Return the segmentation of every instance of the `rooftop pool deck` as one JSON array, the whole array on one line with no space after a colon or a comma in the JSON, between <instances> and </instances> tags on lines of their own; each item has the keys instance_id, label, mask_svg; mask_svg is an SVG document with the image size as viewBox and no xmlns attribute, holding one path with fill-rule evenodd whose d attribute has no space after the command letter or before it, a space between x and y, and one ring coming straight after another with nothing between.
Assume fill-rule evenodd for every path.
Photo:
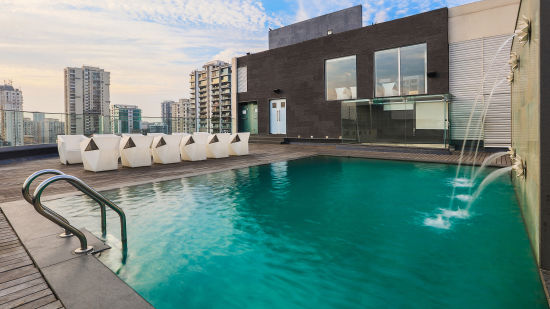
<instances>
[{"instance_id":1,"label":"rooftop pool deck","mask_svg":"<svg viewBox=\"0 0 550 309\"><path fill-rule=\"evenodd\" d=\"M377 159L455 164L459 163L460 151L447 152L442 150L389 147L376 147L346 144L329 144L325 145L297 144L282 145L274 144L258 144L250 143L250 154L246 156L191 162L186 161L175 164L163 165L155 164L150 167L131 168L121 167L117 170L95 173L84 170L81 164L73 165L64 165L60 163L57 156L52 156L31 160L14 161L10 160L9 164L3 164L0 160L0 203L22 199L21 192L21 187L25 179L34 172L43 169L57 169L67 174L78 177L96 190L106 190L126 186L178 178L219 171L288 160L317 155L342 156ZM67 184L57 184L48 190L49 194L74 192L74 188ZM504 156L495 160L490 166L501 167L508 166L512 163L508 157ZM465 165L472 164L473 153L465 152L463 161ZM475 163L479 164L491 153L480 152Z\"/></svg>"},{"instance_id":2,"label":"rooftop pool deck","mask_svg":"<svg viewBox=\"0 0 550 309\"><path fill-rule=\"evenodd\" d=\"M78 256L66 254L78 246L75 239L71 239L61 244L56 236L61 229L37 214L21 197L21 186L26 177L35 171L48 168L61 170L65 173L80 178L96 190L101 191L228 170L320 155L425 162L456 164L460 156L458 151L447 153L439 151L348 145L320 145L298 144L283 145L269 144L250 144L250 155L246 156L195 162L185 162L169 165L157 165L141 168L120 168L115 171L96 173L83 171L82 165L65 166L60 164L57 157L46 157L30 160L12 161L8 164L0 164L0 206L4 212L10 225L6 231L12 231L12 226L17 235L16 240L20 241L18 249L21 254L13 258L31 261L33 266L40 270L48 286L63 305L69 308L84 308L91 304L98 305L96 296L100 297L105 288L98 288L98 284L118 286L114 289L124 295L123 299L138 307L149 308L149 304L141 298L119 279L106 267L93 256ZM70 185L60 183L48 189L46 198L52 199L77 194ZM500 167L511 165L508 157L501 157L492 162L492 166ZM78 280L83 272L94 272L98 280ZM73 287L77 281L82 287L76 290L88 293L88 297L79 298ZM472 154L466 153L463 162L467 165L472 163ZM479 164L489 153L480 153L476 163ZM5 291L0 285L0 293L11 294L10 290ZM63 272L54 269L56 266L67 270ZM23 247L27 253L23 254ZM24 290L26 286L19 286Z\"/></svg>"}]
</instances>

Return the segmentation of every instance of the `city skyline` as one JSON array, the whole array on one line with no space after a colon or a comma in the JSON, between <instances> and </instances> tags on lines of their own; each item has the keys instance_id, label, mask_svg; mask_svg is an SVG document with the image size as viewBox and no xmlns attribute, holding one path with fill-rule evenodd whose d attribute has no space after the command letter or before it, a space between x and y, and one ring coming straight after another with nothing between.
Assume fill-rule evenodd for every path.
<instances>
[{"instance_id":1,"label":"city skyline","mask_svg":"<svg viewBox=\"0 0 550 309\"><path fill-rule=\"evenodd\" d=\"M86 2L58 0L48 3L33 0L21 2L0 0L3 9L0 13L0 25L4 30L0 53L0 80L13 80L15 86L25 92L25 110L34 111L64 112L63 69L67 67L96 66L112 72L111 103L137 105L143 109L144 115L159 116L159 105L161 101L188 98L189 72L199 68L208 61L218 59L229 63L232 57L267 49L268 28L276 28L312 17L359 4L363 5L363 26L445 6L454 6L471 2L471 0L416 0L405 3L396 0L358 1L258 1L244 0L203 2L199 1L164 1L124 4L107 1Z\"/></svg>"}]
</instances>

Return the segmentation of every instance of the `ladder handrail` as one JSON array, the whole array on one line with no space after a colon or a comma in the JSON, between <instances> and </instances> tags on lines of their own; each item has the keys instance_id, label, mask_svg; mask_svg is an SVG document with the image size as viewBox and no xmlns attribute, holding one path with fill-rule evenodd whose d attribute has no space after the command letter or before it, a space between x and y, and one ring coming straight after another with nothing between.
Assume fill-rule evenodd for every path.
<instances>
[{"instance_id":1,"label":"ladder handrail","mask_svg":"<svg viewBox=\"0 0 550 309\"><path fill-rule=\"evenodd\" d=\"M42 175L49 174L60 175L64 175L66 174L58 170L52 169L46 169L35 172L27 178L23 184L22 189L22 194L26 201L33 205L33 196L29 193L30 187L33 181L37 178ZM104 203L101 202L101 200L91 197L93 199L97 202L100 208L101 214L101 220L102 236L105 237L106 235L106 209ZM59 219L69 224L69 221L59 214L44 205L42 205L43 208ZM59 236L64 237L72 236L69 231L66 230L65 233ZM69 183L79 190L82 191L78 184L74 183Z\"/></svg>"},{"instance_id":2,"label":"ladder handrail","mask_svg":"<svg viewBox=\"0 0 550 309\"><path fill-rule=\"evenodd\" d=\"M48 174L60 175L64 175L64 173L58 170L52 169L45 169L36 172L30 175L24 182L22 188L22 194L25 200L32 205L33 203L32 201L33 197L29 194L30 187L33 181L37 178L43 175ZM56 212L49 208L43 205L44 211L49 212L53 216L66 223L70 222L65 218ZM73 236L69 230L65 230L65 233L60 235L62 237L68 237Z\"/></svg>"},{"instance_id":3,"label":"ladder handrail","mask_svg":"<svg viewBox=\"0 0 550 309\"><path fill-rule=\"evenodd\" d=\"M126 223L126 218L123 210L118 207L115 203L104 197L99 193L90 187L81 180L73 176L62 174L64 175L58 175L48 178L38 185L33 194L32 203L36 210L41 214L53 222L70 231L78 237L81 245L79 249L75 250L76 253L85 252L91 250L91 247L88 247L86 238L83 233L68 223L63 221L44 210L44 206L41 202L41 197L44 190L52 183L63 180L68 182L76 188L96 201L100 201L103 205L107 205L119 215L121 228L121 240L124 250L127 246ZM104 218L102 214L102 227Z\"/></svg>"}]
</instances>

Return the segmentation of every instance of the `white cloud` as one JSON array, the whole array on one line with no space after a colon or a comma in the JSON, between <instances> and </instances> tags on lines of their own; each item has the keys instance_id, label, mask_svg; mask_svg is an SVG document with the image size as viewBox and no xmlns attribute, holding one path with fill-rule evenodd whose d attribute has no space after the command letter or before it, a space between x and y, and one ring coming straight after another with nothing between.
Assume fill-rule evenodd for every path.
<instances>
[{"instance_id":1,"label":"white cloud","mask_svg":"<svg viewBox=\"0 0 550 309\"><path fill-rule=\"evenodd\" d=\"M385 11L378 11L374 17L374 22L377 23L383 22L388 20L388 13Z\"/></svg>"},{"instance_id":2,"label":"white cloud","mask_svg":"<svg viewBox=\"0 0 550 309\"><path fill-rule=\"evenodd\" d=\"M365 25L374 22L379 22L447 5L455 6L474 0L288 0L285 8L280 9L276 14L267 12L260 0L136 0L132 1L110 0L0 0L0 27L2 34L0 41L0 80L11 79L24 90L24 109L63 112L63 68L69 66L93 65L101 67L111 72L111 102L122 104L136 104L142 107L145 115L159 115L159 103L165 99L176 99L189 96L188 75L190 71L201 66L204 62L218 58L227 61L233 56L267 49L267 27L275 27L357 5L363 4L363 20Z\"/></svg>"},{"instance_id":3,"label":"white cloud","mask_svg":"<svg viewBox=\"0 0 550 309\"><path fill-rule=\"evenodd\" d=\"M313 17L343 9L360 4L363 6L363 24L368 25L419 13L446 6L450 7L472 2L478 0L383 0L295 0L294 4L295 10L294 17L288 22L298 22Z\"/></svg>"},{"instance_id":4,"label":"white cloud","mask_svg":"<svg viewBox=\"0 0 550 309\"><path fill-rule=\"evenodd\" d=\"M63 112L63 68L67 66L93 65L101 67L111 72L111 102L123 104L136 104L142 107L145 115L158 115L160 111L160 102L165 99L176 99L189 96L188 73L205 62L220 57L227 62L233 56L267 48L267 25L277 23L276 19L268 16L260 3L248 0L206 1L174 1L134 2L130 5L120 1L71 2L58 0L47 3L33 0L7 2L0 0L0 28L3 32L0 42L0 79L11 79L24 90L24 109Z\"/></svg>"},{"instance_id":5,"label":"white cloud","mask_svg":"<svg viewBox=\"0 0 550 309\"><path fill-rule=\"evenodd\" d=\"M363 21L366 26L373 23L378 23L419 13L435 9L446 7L452 7L480 0L410 0L406 1L402 0L365 0L361 3L363 6Z\"/></svg>"},{"instance_id":6,"label":"white cloud","mask_svg":"<svg viewBox=\"0 0 550 309\"><path fill-rule=\"evenodd\" d=\"M305 20L309 18L309 15L305 8L304 2L303 0L299 0L298 3L298 10L297 10L294 22L297 22Z\"/></svg>"}]
</instances>

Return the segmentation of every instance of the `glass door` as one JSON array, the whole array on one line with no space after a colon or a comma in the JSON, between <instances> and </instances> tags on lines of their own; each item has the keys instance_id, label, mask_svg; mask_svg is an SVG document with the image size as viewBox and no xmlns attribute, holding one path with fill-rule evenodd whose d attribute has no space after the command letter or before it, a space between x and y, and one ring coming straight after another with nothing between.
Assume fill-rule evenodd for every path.
<instances>
[{"instance_id":1,"label":"glass door","mask_svg":"<svg viewBox=\"0 0 550 309\"><path fill-rule=\"evenodd\" d=\"M277 99L275 100L270 100L270 134L286 134L286 99Z\"/></svg>"}]
</instances>

